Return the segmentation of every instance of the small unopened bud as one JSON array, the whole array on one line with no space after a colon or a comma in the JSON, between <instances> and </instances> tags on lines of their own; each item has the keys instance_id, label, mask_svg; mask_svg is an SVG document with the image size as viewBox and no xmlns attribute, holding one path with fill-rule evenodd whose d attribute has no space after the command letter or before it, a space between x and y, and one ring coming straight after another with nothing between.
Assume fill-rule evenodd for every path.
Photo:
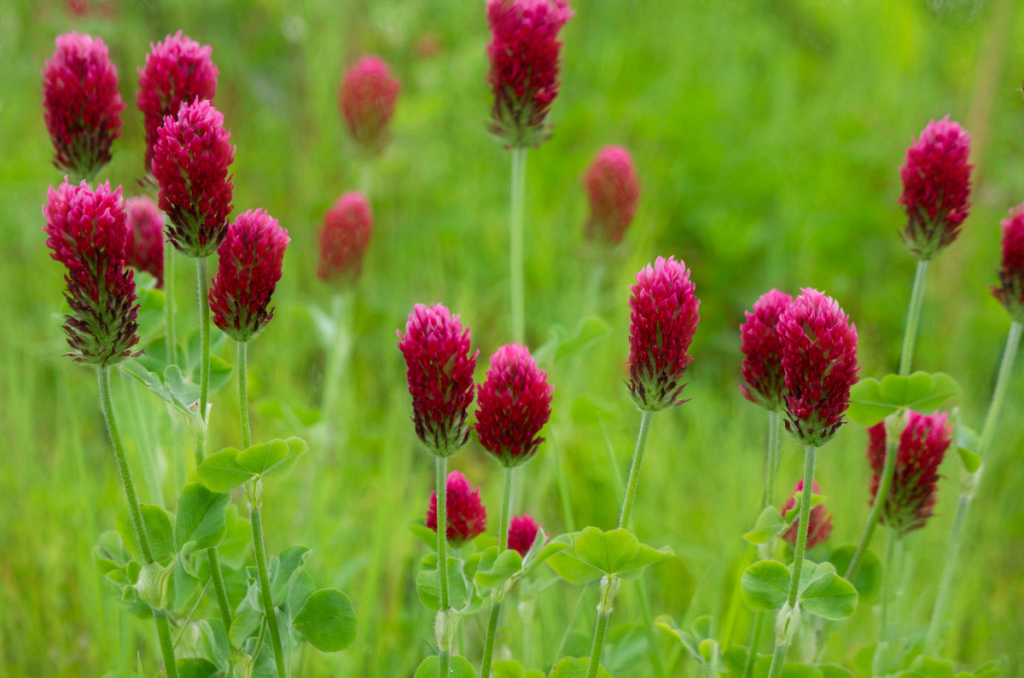
<instances>
[{"instance_id":1,"label":"small unopened bud","mask_svg":"<svg viewBox=\"0 0 1024 678\"><path fill-rule=\"evenodd\" d=\"M440 650L450 650L453 644L456 624L455 619L450 610L440 610L437 615L435 625L436 640Z\"/></svg>"},{"instance_id":2,"label":"small unopened bud","mask_svg":"<svg viewBox=\"0 0 1024 678\"><path fill-rule=\"evenodd\" d=\"M141 600L156 609L166 608L167 592L168 584L172 568L162 566L157 563L150 563L142 566L135 588Z\"/></svg>"},{"instance_id":3,"label":"small unopened bud","mask_svg":"<svg viewBox=\"0 0 1024 678\"><path fill-rule=\"evenodd\" d=\"M252 508L259 509L262 505L262 482L258 477L247 481L244 485L245 491L248 503Z\"/></svg>"},{"instance_id":4,"label":"small unopened bud","mask_svg":"<svg viewBox=\"0 0 1024 678\"><path fill-rule=\"evenodd\" d=\"M778 613L776 621L776 645L780 645L789 646L800 621L800 612L799 605L792 606L787 602L783 606Z\"/></svg>"}]
</instances>

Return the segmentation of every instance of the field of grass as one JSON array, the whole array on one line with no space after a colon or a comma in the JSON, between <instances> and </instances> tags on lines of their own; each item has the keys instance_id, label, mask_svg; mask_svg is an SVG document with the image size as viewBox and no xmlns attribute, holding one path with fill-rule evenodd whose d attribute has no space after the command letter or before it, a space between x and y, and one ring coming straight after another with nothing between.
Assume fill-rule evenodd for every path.
<instances>
[{"instance_id":1,"label":"field of grass","mask_svg":"<svg viewBox=\"0 0 1024 678\"><path fill-rule=\"evenodd\" d=\"M415 438L396 333L415 302L443 302L472 327L481 377L491 352L510 340L507 257L509 154L489 136L483 0L214 0L182 3L89 0L85 17L75 17L54 0L0 2L0 676L88 677L135 666L137 652L152 675L159 655L151 624L127 613L97 572L90 550L124 504L97 399L95 375L67 359L60 321L64 272L45 249L40 210L48 185L59 183L42 117L40 71L60 32L85 30L106 40L122 81L124 133L100 179L141 194L144 135L133 92L150 42L179 29L212 48L221 77L215 102L232 134L235 213L263 206L292 237L277 294L275 319L249 350L254 439L297 434L315 443L290 480L267 487L265 517L270 553L299 542L314 550L309 569L318 583L350 594L361 626L357 643L340 654L308 653L294 662L304 676L409 676L432 648L432 613L419 604L412 579L426 550L405 526L425 515L434 466ZM600 315L612 330L583 355L546 366L555 389L554 412L540 454L519 472L515 512L531 512L553 535L588 525L614 527L619 506L612 473L625 474L640 418L623 385L628 347L628 287L636 270L659 255L673 254L690 265L702 305L684 405L656 417L632 524L644 543L671 545L678 557L648 572L652 612L690 620L709 613L722 644L745 644L752 616L735 597L746 532L760 508L766 419L738 390L742 312L766 289L816 287L836 297L859 328L862 376L895 371L915 262L900 245L899 168L905 148L928 121L950 114L974 136L974 205L961 237L931 268L915 368L952 373L964 387L954 404L980 429L1010 321L990 293L999 260L998 222L1024 195L1024 15L1014 0L577 0L566 30L562 90L551 115L555 136L528 157L526 299L528 345L537 349L558 327L571 334L584 316ZM1011 675L1024 675L1024 418L1024 388L1018 368L969 524L944 655L970 666L1003 656ZM343 191L369 188L376 229L352 309L352 353L337 412L324 413L342 433L339 445L317 445L322 427L307 427L323 398L326 349L318 338L315 306L329 313L335 291L315 278L316 235L324 212ZM496 652L547 670L579 605L563 654L587 654L598 590L572 588L544 567L538 601L514 598ZM611 142L631 148L643 186L640 209L623 245L604 267L582 238L587 203L578 180L596 150ZM177 476L192 464L183 429L174 441L163 403L123 377L113 383L143 501L173 505ZM377 159L361 156L340 123L335 93L344 67L369 52L389 61L403 85L387 151ZM869 508L865 431L850 423L819 456L818 477L833 517L835 546L856 542ZM908 633L927 624L960 479L960 463L952 453L944 462L937 516L911 538L910 568L898 616ZM649 676L634 585L625 585L604 662L615 678ZM496 530L501 470L474 441L450 463L482 488ZM828 660L848 666L857 650L874 639L877 611L864 604L827 647ZM238 443L238 403L233 380L214 395L210 451ZM182 337L196 329L194 263L179 257L175 289ZM572 402L586 394L615 412L606 425L618 468L611 468L600 428L573 420ZM798 445L786 439L778 502L802 469ZM487 611L464 625L461 650L476 664ZM675 676L698 675L661 636ZM230 341L217 353L234 363Z\"/></svg>"}]
</instances>

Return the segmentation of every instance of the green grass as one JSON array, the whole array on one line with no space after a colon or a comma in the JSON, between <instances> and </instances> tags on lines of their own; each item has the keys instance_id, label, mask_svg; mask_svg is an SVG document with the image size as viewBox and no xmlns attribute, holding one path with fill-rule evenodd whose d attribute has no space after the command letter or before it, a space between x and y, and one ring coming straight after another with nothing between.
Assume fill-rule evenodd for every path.
<instances>
[{"instance_id":1,"label":"green grass","mask_svg":"<svg viewBox=\"0 0 1024 678\"><path fill-rule=\"evenodd\" d=\"M574 526L613 527L618 508L599 429L572 423L571 402L583 393L606 399L618 413L607 425L624 475L640 419L622 385L628 345L628 286L635 270L658 255L676 254L691 266L702 306L684 406L656 416L632 523L643 542L673 546L679 557L649 572L653 613L689 618L712 614L719 639L744 644L751 614L741 607L727 626L739 563L760 499L766 416L738 394L738 327L744 310L767 288L817 287L838 298L859 327L862 374L879 376L896 368L914 264L899 242L898 171L905 148L928 120L950 113L980 140L973 209L959 241L931 267L915 367L952 373L965 388L957 402L969 422L980 428L1010 321L989 293L998 263L998 220L1024 197L1024 110L1020 90L1024 15L1011 0L978 2L761 0L579 1L567 30L562 92L553 110L554 138L529 156L527 192L527 336L535 349L557 322L571 330L585 313L601 313L613 331L583 357L553 366L556 401L547 444L519 474L517 513L529 510L554 534L567 527L557 480L563 472ZM91 372L68 361L60 327L62 271L45 250L40 211L48 185L59 182L42 118L40 72L58 34L74 28L104 37L121 76L125 131L102 178L139 194L144 132L134 103L135 75L151 41L179 28L212 48L221 76L217 98L236 147L234 210L265 207L292 236L272 324L249 350L255 440L286 434L316 436L270 415L269 399L318 408L325 356L307 306L329 307L333 291L315 279L316 235L325 208L371 176L376 229L355 303L353 353L337 421L348 442L333 452L314 445L289 482L267 486L265 520L270 553L298 542L315 549L310 568L318 584L348 591L359 615L360 637L346 653L302 657L304 676L408 676L430 649L433 616L417 601L412 577L425 550L404 526L425 513L434 467L415 439L395 332L415 302L443 301L472 327L481 362L510 337L507 258L509 154L487 136L486 27L482 2L403 0L280 2L109 3L114 15L71 19L60 2L16 0L0 6L0 460L0 676L95 676L142 661L151 675L159 657L151 625L126 614L96 571L89 550L123 505ZM1005 655L1012 676L1024 672L1024 520L1020 373L1018 369L968 530L946 655L970 666ZM638 216L596 295L589 293L595 262L581 238L586 205L578 179L598 147L622 143L633 151L644 189ZM343 67L365 52L380 53L404 83L385 156L367 163L346 138L334 98ZM865 431L849 424L819 456L819 476L835 526L832 545L855 542L869 509ZM158 484L172 509L175 465L165 412L158 400L139 390L147 431L131 423L132 384L115 378L114 387L144 502ZM936 519L910 539L913 571L903 598L909 631L926 624L959 483L959 461L946 460ZM536 605L526 658L520 606L508 604L497 653L548 668L581 592L556 581ZM605 662L617 678L653 675L625 625L640 619L633 585L625 585L614 616ZM502 474L474 441L452 461L483 491L495 528ZM872 608L864 604L827 649L829 660L844 664L876 634ZM233 381L214 395L210 451L238 443L238 406ZM176 290L182 336L196 327L194 264L179 258ZM597 590L586 590L566 652L587 653ZM799 448L787 438L777 500L796 482L801 466ZM485 613L465 625L466 653L477 663ZM142 473L146 438L160 442L151 484ZM416 44L431 35L444 45L435 57L420 56ZM695 665L683 659L673 675L695 675Z\"/></svg>"}]
</instances>

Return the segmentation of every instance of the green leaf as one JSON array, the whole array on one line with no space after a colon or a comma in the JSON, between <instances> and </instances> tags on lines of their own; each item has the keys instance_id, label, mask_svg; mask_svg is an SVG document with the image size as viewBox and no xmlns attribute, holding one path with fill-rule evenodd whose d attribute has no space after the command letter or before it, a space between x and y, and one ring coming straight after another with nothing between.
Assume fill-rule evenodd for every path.
<instances>
[{"instance_id":1,"label":"green leaf","mask_svg":"<svg viewBox=\"0 0 1024 678\"><path fill-rule=\"evenodd\" d=\"M543 672L536 670L531 670L527 669L519 662L513 659L508 659L494 662L492 666L492 675L496 678L544 678Z\"/></svg>"},{"instance_id":2,"label":"green leaf","mask_svg":"<svg viewBox=\"0 0 1024 678\"><path fill-rule=\"evenodd\" d=\"M881 588L882 576L882 566L877 556L871 550L865 550L862 554L857 568L850 582L858 593L860 600L867 602L872 601ZM829 559L836 569L837 573L846 573L857 547L853 545L845 545L832 550Z\"/></svg>"},{"instance_id":3,"label":"green leaf","mask_svg":"<svg viewBox=\"0 0 1024 678\"><path fill-rule=\"evenodd\" d=\"M879 395L884 402L897 407L910 407L912 403L918 402L927 397L932 389L934 379L927 373L919 371L907 376L890 374L883 377L879 385Z\"/></svg>"},{"instance_id":4,"label":"green leaf","mask_svg":"<svg viewBox=\"0 0 1024 678\"><path fill-rule=\"evenodd\" d=\"M507 549L499 554L485 570L483 558L475 573L475 579L482 586L486 588L499 588L514 575L522 570L522 559L517 550Z\"/></svg>"},{"instance_id":5,"label":"green leaf","mask_svg":"<svg viewBox=\"0 0 1024 678\"><path fill-rule=\"evenodd\" d=\"M282 605L287 598L292 581L312 554L311 550L302 546L293 546L281 552L279 559L279 566L270 582L270 586L274 605Z\"/></svg>"},{"instance_id":6,"label":"green leaf","mask_svg":"<svg viewBox=\"0 0 1024 678\"><path fill-rule=\"evenodd\" d=\"M197 483L191 483L184 486L178 498L174 532L176 551L182 552L186 544L191 544L183 556L193 551L199 551L218 546L227 533L226 509L230 501L229 495L222 493L214 493Z\"/></svg>"},{"instance_id":7,"label":"green leaf","mask_svg":"<svg viewBox=\"0 0 1024 678\"><path fill-rule=\"evenodd\" d=\"M185 558L177 558L174 563L170 591L167 597L174 602L170 607L176 612L184 610L190 603L194 603L194 597L200 589L200 580L187 569Z\"/></svg>"},{"instance_id":8,"label":"green leaf","mask_svg":"<svg viewBox=\"0 0 1024 678\"><path fill-rule=\"evenodd\" d=\"M746 569L741 578L742 597L745 604L752 610L773 610L781 608L788 598L791 577L788 568L780 562L772 560L764 560L753 564Z\"/></svg>"},{"instance_id":9,"label":"green leaf","mask_svg":"<svg viewBox=\"0 0 1024 678\"><path fill-rule=\"evenodd\" d=\"M471 664L464 658L453 654L450 658L449 671L449 678L478 678ZM437 678L440 672L439 657L434 655L427 658L420 664L415 673L414 678Z\"/></svg>"},{"instance_id":10,"label":"green leaf","mask_svg":"<svg viewBox=\"0 0 1024 678\"><path fill-rule=\"evenodd\" d=\"M223 387L229 381L233 369L232 365L225 360L215 355L210 355L209 393L213 393Z\"/></svg>"},{"instance_id":11,"label":"green leaf","mask_svg":"<svg viewBox=\"0 0 1024 678\"><path fill-rule=\"evenodd\" d=\"M574 423L582 425L595 425L603 421L607 422L615 418L615 411L613 407L603 400L600 400L593 397L582 396L575 399L572 404L571 416Z\"/></svg>"},{"instance_id":12,"label":"green leaf","mask_svg":"<svg viewBox=\"0 0 1024 678\"><path fill-rule=\"evenodd\" d=\"M571 657L565 657L556 663L549 675L549 678L586 678L589 665L589 658ZM603 666L598 666L598 678L612 678Z\"/></svg>"},{"instance_id":13,"label":"green leaf","mask_svg":"<svg viewBox=\"0 0 1024 678\"><path fill-rule=\"evenodd\" d=\"M637 555L618 572L616 573L619 578L632 581L640 577L647 567L653 564L672 558L674 554L673 550L667 546L656 549L641 543Z\"/></svg>"},{"instance_id":14,"label":"green leaf","mask_svg":"<svg viewBox=\"0 0 1024 678\"><path fill-rule=\"evenodd\" d=\"M101 574L105 574L111 570L122 569L127 565L131 558L120 536L116 530L109 530L102 533L99 537L96 544L93 548L93 555L96 560Z\"/></svg>"},{"instance_id":15,"label":"green leaf","mask_svg":"<svg viewBox=\"0 0 1024 678\"><path fill-rule=\"evenodd\" d=\"M583 561L601 570L606 574L613 574L622 570L636 557L639 551L639 542L636 537L623 528L618 528L605 532L595 527L587 527L578 534L575 543L576 556Z\"/></svg>"},{"instance_id":16,"label":"green leaf","mask_svg":"<svg viewBox=\"0 0 1024 678\"><path fill-rule=\"evenodd\" d=\"M456 558L448 557L448 564L449 606L457 611L466 605L469 599L464 577L462 561ZM422 603L429 609L436 611L440 610L440 580L438 569L421 570L416 577L416 585L417 593Z\"/></svg>"},{"instance_id":17,"label":"green leaf","mask_svg":"<svg viewBox=\"0 0 1024 678\"><path fill-rule=\"evenodd\" d=\"M850 419L866 427L874 426L887 416L901 409L909 409L923 413L929 413L947 400L960 392L959 384L946 373L929 374L924 372L916 372L910 376L887 375L880 381L873 379L862 379L851 388L850 405L846 413Z\"/></svg>"},{"instance_id":18,"label":"green leaf","mask_svg":"<svg viewBox=\"0 0 1024 678\"><path fill-rule=\"evenodd\" d=\"M186 410L194 403L200 399L200 386L185 379L179 367L175 365L171 365L164 370L163 381L167 389L172 395L175 401L184 406Z\"/></svg>"},{"instance_id":19,"label":"green leaf","mask_svg":"<svg viewBox=\"0 0 1024 678\"><path fill-rule=\"evenodd\" d=\"M169 516L162 508L153 505L141 504L144 525L150 548L154 560L162 565L166 565L174 558L176 551L174 547L174 534ZM144 563L145 559L136 537L127 506L115 517L115 527L117 531L134 560Z\"/></svg>"},{"instance_id":20,"label":"green leaf","mask_svg":"<svg viewBox=\"0 0 1024 678\"><path fill-rule=\"evenodd\" d=\"M559 360L581 352L594 342L610 332L610 327L607 322L598 316L590 316L582 320L575 336L559 344L555 353L555 360Z\"/></svg>"},{"instance_id":21,"label":"green leaf","mask_svg":"<svg viewBox=\"0 0 1024 678\"><path fill-rule=\"evenodd\" d=\"M207 657L211 658L221 669L226 669L232 656L230 643L222 621L218 619L207 620L201 619L197 623L203 635L206 647L203 648Z\"/></svg>"},{"instance_id":22,"label":"green leaf","mask_svg":"<svg viewBox=\"0 0 1024 678\"><path fill-rule=\"evenodd\" d=\"M311 576L303 570L299 570L293 578L292 578L287 597L287 602L290 618L294 619L304 606L312 594L317 590Z\"/></svg>"},{"instance_id":23,"label":"green leaf","mask_svg":"<svg viewBox=\"0 0 1024 678\"><path fill-rule=\"evenodd\" d=\"M829 663L819 664L818 663L817 668L821 673L823 678L853 678L853 672L841 665Z\"/></svg>"},{"instance_id":24,"label":"green leaf","mask_svg":"<svg viewBox=\"0 0 1024 678\"><path fill-rule=\"evenodd\" d=\"M357 621L349 598L343 593L335 589L322 589L310 595L305 604L292 623L292 627L321 652L337 652L343 650L352 644L357 634Z\"/></svg>"},{"instance_id":25,"label":"green leaf","mask_svg":"<svg viewBox=\"0 0 1024 678\"><path fill-rule=\"evenodd\" d=\"M235 647L241 647L245 640L254 634L258 629L263 620L263 612L252 607L247 600L243 600L236 610L229 631L228 635L231 645Z\"/></svg>"},{"instance_id":26,"label":"green leaf","mask_svg":"<svg viewBox=\"0 0 1024 678\"><path fill-rule=\"evenodd\" d=\"M759 515L752 530L742 536L749 543L757 545L765 544L783 532L786 528L788 524L783 518L778 508L771 506L767 506Z\"/></svg>"},{"instance_id":27,"label":"green leaf","mask_svg":"<svg viewBox=\"0 0 1024 678\"><path fill-rule=\"evenodd\" d=\"M251 552L251 527L249 522L239 515L238 505L228 504L226 512L226 535L218 547L222 563L231 562L234 569L239 569L241 565L241 560Z\"/></svg>"},{"instance_id":28,"label":"green leaf","mask_svg":"<svg viewBox=\"0 0 1024 678\"><path fill-rule=\"evenodd\" d=\"M268 443L262 443L251 446L237 454L235 461L241 466L254 474L260 475L266 470L286 458L288 454L288 446L281 440L274 440Z\"/></svg>"},{"instance_id":29,"label":"green leaf","mask_svg":"<svg viewBox=\"0 0 1024 678\"><path fill-rule=\"evenodd\" d=\"M890 414L896 411L895 407L883 400L879 392L880 384L878 380L871 378L860 379L850 390L850 398L846 416L851 420L865 427L870 427L877 424Z\"/></svg>"},{"instance_id":30,"label":"green leaf","mask_svg":"<svg viewBox=\"0 0 1024 678\"><path fill-rule=\"evenodd\" d=\"M287 453L285 457L264 470L261 477L268 479L284 480L291 474L299 458L309 450L309 446L302 438L296 437L291 437L283 441L277 440L271 441L270 445L278 444L283 442L287 448Z\"/></svg>"},{"instance_id":31,"label":"green leaf","mask_svg":"<svg viewBox=\"0 0 1024 678\"><path fill-rule=\"evenodd\" d=\"M947 400L959 394L961 390L958 382L946 373L939 372L931 374L932 384L930 391L926 394L909 403L906 408L922 413L927 414L932 412Z\"/></svg>"},{"instance_id":32,"label":"green leaf","mask_svg":"<svg viewBox=\"0 0 1024 678\"><path fill-rule=\"evenodd\" d=\"M170 404L181 414L185 416L193 416L189 409L189 407L193 401L182 401L167 387L158 373L151 372L139 359L128 359L119 364L122 371L145 385L156 395Z\"/></svg>"},{"instance_id":33,"label":"green leaf","mask_svg":"<svg viewBox=\"0 0 1024 678\"><path fill-rule=\"evenodd\" d=\"M529 572L552 556L568 548L567 544L553 541L544 545L535 552L528 553L524 566Z\"/></svg>"},{"instance_id":34,"label":"green leaf","mask_svg":"<svg viewBox=\"0 0 1024 678\"><path fill-rule=\"evenodd\" d=\"M572 544L575 540L575 535L563 535L555 539L552 543L563 543L568 547L563 550L553 554L547 558L548 565L561 577L571 584L577 586L581 586L601 578L604 574L601 570L583 561L577 557L575 548Z\"/></svg>"},{"instance_id":35,"label":"green leaf","mask_svg":"<svg viewBox=\"0 0 1024 678\"><path fill-rule=\"evenodd\" d=\"M668 615L661 615L654 620L654 625L658 628L665 632L689 651L691 657L696 659L700 656L699 651L699 642L690 633L679 628L673 619Z\"/></svg>"},{"instance_id":36,"label":"green leaf","mask_svg":"<svg viewBox=\"0 0 1024 678\"><path fill-rule=\"evenodd\" d=\"M909 671L928 678L954 678L954 666L952 661L934 658L929 656L921 655L914 659L909 668Z\"/></svg>"},{"instance_id":37,"label":"green leaf","mask_svg":"<svg viewBox=\"0 0 1024 678\"><path fill-rule=\"evenodd\" d=\"M801 576L799 603L801 607L812 614L831 620L841 620L852 616L856 610L858 599L857 591L852 584L836 574L833 566L829 563L821 563L815 569L810 561L804 561L804 569L809 570L808 577Z\"/></svg>"},{"instance_id":38,"label":"green leaf","mask_svg":"<svg viewBox=\"0 0 1024 678\"><path fill-rule=\"evenodd\" d=\"M239 486L254 476L254 472L241 465L237 460L241 452L234 448L226 448L206 457L196 470L199 481L209 490L219 493L225 493Z\"/></svg>"},{"instance_id":39,"label":"green leaf","mask_svg":"<svg viewBox=\"0 0 1024 678\"><path fill-rule=\"evenodd\" d=\"M163 323L164 294L162 290L141 288L137 284L137 296L139 303L139 307L137 320L139 336L144 340L150 337L160 329Z\"/></svg>"},{"instance_id":40,"label":"green leaf","mask_svg":"<svg viewBox=\"0 0 1024 678\"><path fill-rule=\"evenodd\" d=\"M199 658L185 658L176 660L176 664L179 678L210 678L219 672L219 668L207 659Z\"/></svg>"}]
</instances>

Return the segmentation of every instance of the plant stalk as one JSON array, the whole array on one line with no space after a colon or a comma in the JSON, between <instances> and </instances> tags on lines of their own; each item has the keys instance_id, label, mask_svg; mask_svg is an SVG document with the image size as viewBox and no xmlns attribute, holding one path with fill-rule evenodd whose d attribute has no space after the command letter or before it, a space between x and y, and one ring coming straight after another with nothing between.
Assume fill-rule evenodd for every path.
<instances>
[{"instance_id":1,"label":"plant stalk","mask_svg":"<svg viewBox=\"0 0 1024 678\"><path fill-rule=\"evenodd\" d=\"M261 518L261 508L257 506L250 506L250 516L254 554L256 562L265 615L271 638L278 678L287 678L287 674L282 644L276 618L268 573L264 540ZM258 479L253 482L259 483Z\"/></svg>"},{"instance_id":2,"label":"plant stalk","mask_svg":"<svg viewBox=\"0 0 1024 678\"><path fill-rule=\"evenodd\" d=\"M631 467L619 523L619 527L628 529L632 508L638 486L643 459L654 413L644 410L642 416L637 443Z\"/></svg>"},{"instance_id":3,"label":"plant stalk","mask_svg":"<svg viewBox=\"0 0 1024 678\"><path fill-rule=\"evenodd\" d=\"M248 409L247 388L247 346L248 342L237 342L238 384L241 429L243 450L252 446L251 432Z\"/></svg>"},{"instance_id":4,"label":"plant stalk","mask_svg":"<svg viewBox=\"0 0 1024 678\"><path fill-rule=\"evenodd\" d=\"M511 304L513 340L517 343L524 343L525 335L524 282L524 221L527 148L523 147L512 148L511 206L510 252Z\"/></svg>"},{"instance_id":5,"label":"plant stalk","mask_svg":"<svg viewBox=\"0 0 1024 678\"><path fill-rule=\"evenodd\" d=\"M480 674L481 678L489 678L493 656L493 652L500 615L504 596L496 595L492 598L492 602L484 648ZM503 467L503 484L502 501L499 520L498 541L498 554L507 550L507 544L510 516L510 508L514 467Z\"/></svg>"},{"instance_id":6,"label":"plant stalk","mask_svg":"<svg viewBox=\"0 0 1024 678\"><path fill-rule=\"evenodd\" d=\"M167 676L177 676L177 669L173 642L171 638L166 609L152 609L157 630L161 651Z\"/></svg>"},{"instance_id":7,"label":"plant stalk","mask_svg":"<svg viewBox=\"0 0 1024 678\"><path fill-rule=\"evenodd\" d=\"M447 567L447 509L446 494L447 458L437 454L436 459L437 534L438 538L437 552L438 556L438 568L440 584L440 605L441 609L438 614L438 622L446 625L449 606L449 587ZM450 662L450 646L447 634L439 631L438 635L439 655L439 678L448 678Z\"/></svg>"},{"instance_id":8,"label":"plant stalk","mask_svg":"<svg viewBox=\"0 0 1024 678\"><path fill-rule=\"evenodd\" d=\"M929 261L920 260L917 265L908 312L905 334L901 355L899 374L904 377L910 374L923 301L927 270Z\"/></svg>"},{"instance_id":9,"label":"plant stalk","mask_svg":"<svg viewBox=\"0 0 1024 678\"><path fill-rule=\"evenodd\" d=\"M165 243L164 256L164 309L165 331L165 342L168 364L177 364L177 350L175 320L175 248L169 240Z\"/></svg>"},{"instance_id":10,"label":"plant stalk","mask_svg":"<svg viewBox=\"0 0 1024 678\"><path fill-rule=\"evenodd\" d=\"M887 498L894 474L898 449L898 440L886 440L886 453L883 465L882 473L869 516L853 556L843 576L848 582L852 578L863 554L867 550L880 519L882 509Z\"/></svg>"},{"instance_id":11,"label":"plant stalk","mask_svg":"<svg viewBox=\"0 0 1024 678\"><path fill-rule=\"evenodd\" d=\"M600 661L609 620L613 608L613 604L619 581L613 576L605 576L601 579L601 596L598 606L598 613L593 644L587 672L587 678L596 678L600 665Z\"/></svg>"}]
</instances>

